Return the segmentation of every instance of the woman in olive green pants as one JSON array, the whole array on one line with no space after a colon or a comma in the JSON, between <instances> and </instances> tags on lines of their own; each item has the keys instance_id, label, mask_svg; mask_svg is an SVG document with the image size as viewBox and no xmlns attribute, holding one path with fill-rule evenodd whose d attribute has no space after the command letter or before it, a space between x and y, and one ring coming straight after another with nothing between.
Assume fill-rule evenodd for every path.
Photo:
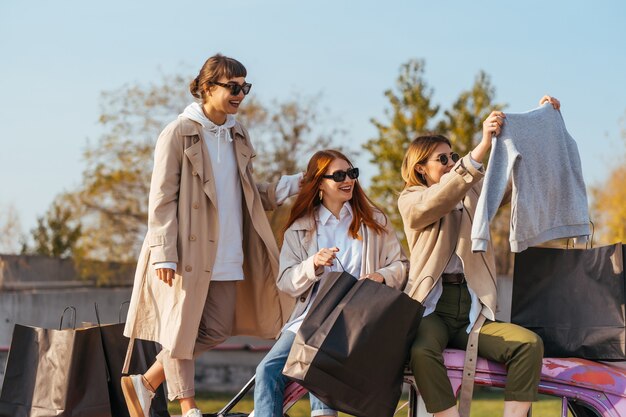
<instances>
[{"instance_id":1,"label":"woman in olive green pants","mask_svg":"<svg viewBox=\"0 0 626 417\"><path fill-rule=\"evenodd\" d=\"M471 297L466 283L461 284L443 283L443 291L434 313L423 318L411 351L411 365L417 385L430 413L453 408L451 412L455 412L456 399L452 393L451 386L443 363L442 352L446 347L465 349L469 338L466 330L469 325L468 319L471 302ZM482 326L478 339L478 355L505 364L508 370L508 375L504 401L528 402L537 400L537 385L539 381L542 355L542 343L536 334L522 327L506 323L488 321Z\"/></svg>"},{"instance_id":2,"label":"woman in olive green pants","mask_svg":"<svg viewBox=\"0 0 626 417\"><path fill-rule=\"evenodd\" d=\"M495 321L497 295L495 261L491 244L485 252L473 253L471 249L471 228L484 174L482 161L491 146L492 136L499 134L506 115L494 110L484 122L482 141L467 155L462 158L452 151L450 140L440 135L420 136L410 144L403 162L402 171L405 187L399 198L398 203L411 253L409 279L405 292L425 305L425 313L411 351L411 364L418 388L429 411L437 417L457 417L456 400L443 361L442 351L448 346L467 350L461 398L462 413L467 414L477 354L488 359L507 364L508 375L505 391L504 416L509 417L525 416L532 401L536 400L543 353L543 343L536 334L519 326ZM545 95L539 103L549 102L558 110L560 103L555 99Z\"/></svg>"}]
</instances>

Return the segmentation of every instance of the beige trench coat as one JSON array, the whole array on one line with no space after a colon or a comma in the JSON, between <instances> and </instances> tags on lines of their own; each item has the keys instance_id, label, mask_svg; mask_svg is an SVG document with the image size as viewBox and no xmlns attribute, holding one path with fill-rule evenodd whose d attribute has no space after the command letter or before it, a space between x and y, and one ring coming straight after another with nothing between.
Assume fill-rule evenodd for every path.
<instances>
[{"instance_id":1,"label":"beige trench coat","mask_svg":"<svg viewBox=\"0 0 626 417\"><path fill-rule=\"evenodd\" d=\"M219 224L216 202L216 191L210 157L203 137L201 125L186 118L179 118L167 126L157 140L149 200L148 232L139 257L127 321L124 333L127 337L156 341L171 352L172 357L191 360L215 261L219 228L229 226ZM242 190L232 190L243 194L243 222L244 280L237 282L237 296L233 334L272 338L276 337L294 305L294 300L280 293L275 285L278 272L278 249L264 210L276 208L275 184L255 184L252 173L252 160L255 155L246 130L238 123L231 130ZM157 279L153 266L157 262L176 262L178 266L172 288Z\"/></svg>"},{"instance_id":2,"label":"beige trench coat","mask_svg":"<svg viewBox=\"0 0 626 417\"><path fill-rule=\"evenodd\" d=\"M483 170L477 170L472 163L469 155L465 155L450 172L442 176L439 183L429 186L413 186L406 189L400 195L398 204L410 250L410 261L409 282L404 292L422 303L436 284L454 253L460 257L468 285L476 294L482 305L481 313L475 323L469 335L464 366L462 387L460 397L460 415L468 415L471 400L478 347L478 334L485 319L494 320L497 306L497 284L494 253L490 240L486 252L472 253L471 248L471 228L479 196L482 188ZM508 188L503 199L503 204L509 201L511 188ZM455 210L460 201L463 206L463 210Z\"/></svg>"},{"instance_id":3,"label":"beige trench coat","mask_svg":"<svg viewBox=\"0 0 626 417\"><path fill-rule=\"evenodd\" d=\"M457 254L462 261L468 285L475 292L483 306L482 313L488 319L495 320L497 296L497 287L494 252L491 242L485 252L475 253L471 252L471 228L479 196L482 188L483 170L476 170L468 154L456 164L452 171L442 176L440 182L429 187L421 186L413 186L406 189L401 193L398 203L410 251L410 262L409 281L405 291L413 298L422 303L440 278L453 253ZM509 184L503 198L503 205L510 201L511 189ZM463 210L454 210L460 200L463 205Z\"/></svg>"},{"instance_id":4,"label":"beige trench coat","mask_svg":"<svg viewBox=\"0 0 626 417\"><path fill-rule=\"evenodd\" d=\"M297 302L289 320L299 317L308 305L313 284L322 278L324 271L324 267L314 268L313 257L319 251L315 223L315 219L308 217L304 217L295 221L285 232L283 245L280 255L280 273L278 279L278 287L283 291L293 297L297 297ZM362 275L378 272L384 277L386 285L402 290L407 282L408 262L395 233L383 215L377 212L376 219L380 224L386 224L385 233L377 234L362 224L359 233L363 240L363 252L361 268Z\"/></svg>"}]
</instances>

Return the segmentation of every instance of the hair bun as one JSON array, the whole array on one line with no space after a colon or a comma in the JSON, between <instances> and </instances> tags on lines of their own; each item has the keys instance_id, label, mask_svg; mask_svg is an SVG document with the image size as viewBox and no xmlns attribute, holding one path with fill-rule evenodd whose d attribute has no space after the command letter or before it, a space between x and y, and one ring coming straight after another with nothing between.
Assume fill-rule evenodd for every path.
<instances>
[{"instance_id":1,"label":"hair bun","mask_svg":"<svg viewBox=\"0 0 626 417\"><path fill-rule=\"evenodd\" d=\"M198 92L199 86L199 79L197 76L190 84L190 93L191 93L193 97L200 98L201 98L201 96Z\"/></svg>"}]
</instances>

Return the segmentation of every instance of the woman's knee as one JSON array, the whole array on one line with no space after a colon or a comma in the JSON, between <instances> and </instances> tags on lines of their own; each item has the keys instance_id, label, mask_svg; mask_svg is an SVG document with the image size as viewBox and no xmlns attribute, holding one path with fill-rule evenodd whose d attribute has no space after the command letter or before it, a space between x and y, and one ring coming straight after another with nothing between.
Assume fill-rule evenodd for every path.
<instances>
[{"instance_id":1,"label":"woman's knee","mask_svg":"<svg viewBox=\"0 0 626 417\"><path fill-rule=\"evenodd\" d=\"M543 342L540 336L533 332L529 330L525 329L524 335L519 342L520 344L518 351L520 355L526 357L530 360L537 362L541 362L544 353L544 349Z\"/></svg>"},{"instance_id":2,"label":"woman's knee","mask_svg":"<svg viewBox=\"0 0 626 417\"><path fill-rule=\"evenodd\" d=\"M426 364L434 360L441 356L441 352L437 352L437 350L426 344L420 343L415 343L411 348L410 355L411 367L419 366L421 364Z\"/></svg>"},{"instance_id":3,"label":"woman's knee","mask_svg":"<svg viewBox=\"0 0 626 417\"><path fill-rule=\"evenodd\" d=\"M268 366L267 361L263 360L257 365L256 369L256 373L255 377L256 381L263 380L267 377L268 373Z\"/></svg>"}]
</instances>

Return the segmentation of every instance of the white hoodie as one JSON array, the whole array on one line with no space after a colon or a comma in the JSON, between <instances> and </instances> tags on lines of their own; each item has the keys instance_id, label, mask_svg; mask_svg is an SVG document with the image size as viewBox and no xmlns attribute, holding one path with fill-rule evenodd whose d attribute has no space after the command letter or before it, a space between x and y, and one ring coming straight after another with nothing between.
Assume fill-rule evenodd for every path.
<instances>
[{"instance_id":1,"label":"white hoodie","mask_svg":"<svg viewBox=\"0 0 626 417\"><path fill-rule=\"evenodd\" d=\"M179 117L184 117L202 124L203 134L211 160L215 180L219 226L220 224L216 259L211 280L222 281L244 280L243 272L242 225L243 218L241 185L230 129L235 126L235 117L229 114L224 124L218 126L212 122L205 116L199 103L194 102L186 107ZM291 175L285 175L280 178L276 188L276 198L279 205L287 198L298 193L302 173ZM155 269L164 268L176 269L176 263L163 262L154 264Z\"/></svg>"},{"instance_id":2,"label":"white hoodie","mask_svg":"<svg viewBox=\"0 0 626 417\"><path fill-rule=\"evenodd\" d=\"M195 102L186 107L180 117L184 117L202 124L203 134L211 160L215 182L217 207L219 220L219 231L216 259L211 280L216 281L224 281L243 280L243 276L242 221L242 201L241 184L230 129L235 126L235 117L229 114L224 124L216 125L205 116L200 105Z\"/></svg>"}]
</instances>

